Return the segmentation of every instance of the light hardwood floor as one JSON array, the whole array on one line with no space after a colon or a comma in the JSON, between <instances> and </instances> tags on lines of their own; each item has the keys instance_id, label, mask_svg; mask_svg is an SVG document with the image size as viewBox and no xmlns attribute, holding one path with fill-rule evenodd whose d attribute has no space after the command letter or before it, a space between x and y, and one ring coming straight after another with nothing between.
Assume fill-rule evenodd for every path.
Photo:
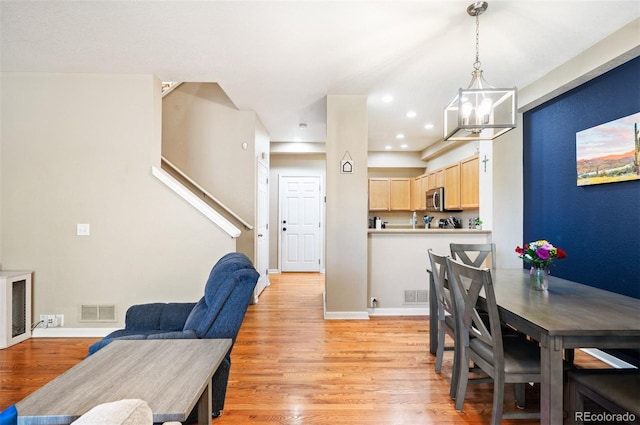
<instances>
[{"instance_id":1,"label":"light hardwood floor","mask_svg":"<svg viewBox=\"0 0 640 425\"><path fill-rule=\"evenodd\" d=\"M428 353L428 317L413 317L373 318L369 320L324 320L322 311L324 282L324 275L308 273L271 274L271 286L264 291L258 303L250 306L232 354L232 366L224 415L212 422L216 425L243 424L377 424L482 424L490 422L492 387L491 383L469 386L463 412L456 412L448 395L453 353L446 352L441 375L434 372L434 357ZM16 402L83 359L87 349L96 339L32 339L0 351L0 410ZM537 410L537 386L527 388L527 409ZM576 352L576 363L593 367L601 364L585 354ZM504 409L515 410L512 393L508 388ZM504 424L534 424L538 421L504 420Z\"/></svg>"}]
</instances>

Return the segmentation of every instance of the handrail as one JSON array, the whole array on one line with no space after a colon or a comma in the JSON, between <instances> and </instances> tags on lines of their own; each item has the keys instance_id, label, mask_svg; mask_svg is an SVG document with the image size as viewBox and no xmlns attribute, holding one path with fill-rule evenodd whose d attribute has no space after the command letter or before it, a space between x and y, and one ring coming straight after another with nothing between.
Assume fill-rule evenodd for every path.
<instances>
[{"instance_id":1,"label":"handrail","mask_svg":"<svg viewBox=\"0 0 640 425\"><path fill-rule=\"evenodd\" d=\"M178 174L202 193L205 197L210 199L223 210L235 219L244 226L246 230L252 230L253 226L244 220L229 208L194 181L190 178L176 166L168 160L163 156L161 156L161 160L166 164L174 171Z\"/></svg>"},{"instance_id":2,"label":"handrail","mask_svg":"<svg viewBox=\"0 0 640 425\"><path fill-rule=\"evenodd\" d=\"M163 98L170 93L180 85L183 83L181 82L163 82L163 87L162 96ZM167 88L165 90L164 85L165 84L167 84Z\"/></svg>"},{"instance_id":3,"label":"handrail","mask_svg":"<svg viewBox=\"0 0 640 425\"><path fill-rule=\"evenodd\" d=\"M233 238L238 238L241 234L241 230L235 226L225 217L221 214L181 183L174 177L166 171L152 165L152 174L199 211Z\"/></svg>"}]
</instances>

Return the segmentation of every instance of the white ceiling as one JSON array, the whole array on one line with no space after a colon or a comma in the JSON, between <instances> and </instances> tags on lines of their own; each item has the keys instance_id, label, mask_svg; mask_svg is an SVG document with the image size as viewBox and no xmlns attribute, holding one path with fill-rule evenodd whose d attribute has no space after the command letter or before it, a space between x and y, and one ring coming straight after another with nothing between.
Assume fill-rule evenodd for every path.
<instances>
[{"instance_id":1,"label":"white ceiling","mask_svg":"<svg viewBox=\"0 0 640 425\"><path fill-rule=\"evenodd\" d=\"M127 73L155 74L163 81L217 82L240 109L256 111L274 141L302 141L321 142L325 140L326 94L357 94L369 96L369 151L378 151L391 144L396 151L405 142L409 151L418 151L442 139L442 111L459 87L467 87L475 58L475 20L465 12L472 0L374 1L100 1L94 0L0 1L1 70L23 72ZM488 10L480 19L480 57L487 82L500 87L524 87L640 16L640 1L588 0L555 1L535 0L490 0ZM381 96L390 94L394 101L384 104ZM416 111L415 119L406 118L408 110ZM402 141L396 138L398 132L406 135ZM428 123L435 125L430 131L423 127ZM301 122L308 124L306 130L299 127Z\"/></svg>"}]
</instances>

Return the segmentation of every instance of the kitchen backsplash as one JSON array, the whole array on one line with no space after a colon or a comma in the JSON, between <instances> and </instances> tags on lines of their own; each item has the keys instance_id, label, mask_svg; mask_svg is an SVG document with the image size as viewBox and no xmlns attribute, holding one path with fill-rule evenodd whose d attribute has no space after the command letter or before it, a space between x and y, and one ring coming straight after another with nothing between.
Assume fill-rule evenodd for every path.
<instances>
[{"instance_id":1,"label":"kitchen backsplash","mask_svg":"<svg viewBox=\"0 0 640 425\"><path fill-rule=\"evenodd\" d=\"M423 216L427 215L434 217L429 228L438 228L438 223L440 219L446 219L451 216L461 221L462 228L469 229L469 220L478 217L478 210L469 210L471 211L466 211L446 213L427 213L423 211L416 213L417 217L417 221L416 228L424 228ZM411 227L411 220L413 213L404 211L400 212L377 212L369 212L369 218L376 217L376 216L381 217L382 221L386 223L388 228L406 228Z\"/></svg>"}]
</instances>

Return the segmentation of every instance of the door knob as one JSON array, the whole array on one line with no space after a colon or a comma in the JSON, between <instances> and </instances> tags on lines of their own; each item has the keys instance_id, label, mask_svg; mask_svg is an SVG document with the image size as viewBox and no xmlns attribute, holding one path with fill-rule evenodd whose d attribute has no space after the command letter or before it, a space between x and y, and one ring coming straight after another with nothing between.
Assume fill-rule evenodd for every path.
<instances>
[{"instance_id":1,"label":"door knob","mask_svg":"<svg viewBox=\"0 0 640 425\"><path fill-rule=\"evenodd\" d=\"M284 228L281 230L286 231L287 230L286 227L282 227Z\"/></svg>"}]
</instances>

